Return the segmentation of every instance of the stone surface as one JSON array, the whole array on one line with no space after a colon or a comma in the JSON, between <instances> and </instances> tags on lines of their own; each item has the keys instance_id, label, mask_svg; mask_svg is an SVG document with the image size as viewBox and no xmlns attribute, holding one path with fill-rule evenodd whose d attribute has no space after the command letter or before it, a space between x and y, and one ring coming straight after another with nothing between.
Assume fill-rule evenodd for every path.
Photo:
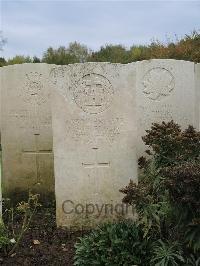
<instances>
[{"instance_id":1,"label":"stone surface","mask_svg":"<svg viewBox=\"0 0 200 266\"><path fill-rule=\"evenodd\" d=\"M198 64L196 64L195 67L195 75L196 91L197 96L196 98L196 102L197 110L196 114L197 118L197 121L199 121L198 126L199 132L200 130L200 63Z\"/></svg>"},{"instance_id":2,"label":"stone surface","mask_svg":"<svg viewBox=\"0 0 200 266\"><path fill-rule=\"evenodd\" d=\"M2 114L1 125L2 137L3 177L3 187L4 195L21 196L22 192L26 192L30 189L39 192L44 195L54 192L53 165L52 142L52 132L50 102L50 94L48 82L49 72L49 66L45 64L24 64L22 65L15 65L2 68L2 102L1 106Z\"/></svg>"},{"instance_id":3,"label":"stone surface","mask_svg":"<svg viewBox=\"0 0 200 266\"><path fill-rule=\"evenodd\" d=\"M78 226L82 225L91 226L103 220L112 218L113 219L124 213L116 211L117 204L121 204L121 200L123 196L118 190L127 185L130 179L137 180L137 166L135 142L136 138L136 130L135 73L135 67L133 64L129 66L124 66L119 64L99 63L85 63L53 68L51 72L52 86L52 111L54 146L55 182L57 209L57 222L59 226L70 226L74 225ZM110 206L109 210L105 210L105 204ZM111 205L115 210L111 211ZM90 213L88 214L86 207Z\"/></svg>"},{"instance_id":4,"label":"stone surface","mask_svg":"<svg viewBox=\"0 0 200 266\"><path fill-rule=\"evenodd\" d=\"M152 60L137 62L137 100L136 98L137 106L138 141L138 156L142 155L145 149L146 149L142 142L141 137L145 135L145 130L149 129L152 123L155 122L169 121L173 120L178 123L184 128L191 124L197 127L198 125L196 116L197 108L194 72L194 63L180 60L165 59L156 59Z\"/></svg>"},{"instance_id":5,"label":"stone surface","mask_svg":"<svg viewBox=\"0 0 200 266\"><path fill-rule=\"evenodd\" d=\"M1 112L2 106L1 102L2 103L1 99L2 97L2 69L4 68L0 67L0 148L1 146L1 121L2 117Z\"/></svg>"},{"instance_id":6,"label":"stone surface","mask_svg":"<svg viewBox=\"0 0 200 266\"><path fill-rule=\"evenodd\" d=\"M2 106L1 101L2 85L2 69L0 66L0 214L2 217L2 184L1 186L2 182L2 158L1 143L1 116L2 118L1 111Z\"/></svg>"}]
</instances>

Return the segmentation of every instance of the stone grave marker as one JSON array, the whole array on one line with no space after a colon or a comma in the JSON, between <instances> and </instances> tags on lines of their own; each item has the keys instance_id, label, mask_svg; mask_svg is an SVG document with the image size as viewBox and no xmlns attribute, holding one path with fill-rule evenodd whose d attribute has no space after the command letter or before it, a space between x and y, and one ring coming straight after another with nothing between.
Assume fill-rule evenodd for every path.
<instances>
[{"instance_id":1,"label":"stone grave marker","mask_svg":"<svg viewBox=\"0 0 200 266\"><path fill-rule=\"evenodd\" d=\"M196 91L196 95L197 95L196 100L196 104L197 112L196 110L197 116L197 121L199 121L198 126L199 132L200 130L200 62L199 64L195 64L195 75Z\"/></svg>"},{"instance_id":2,"label":"stone grave marker","mask_svg":"<svg viewBox=\"0 0 200 266\"><path fill-rule=\"evenodd\" d=\"M48 80L49 76L49 66L45 64L23 64L4 67L2 69L2 86L1 105L2 119L1 119L3 175L3 191L6 196L20 197L29 190L40 193L43 196L48 196L54 192L52 140L51 107L50 109L50 93Z\"/></svg>"},{"instance_id":3,"label":"stone grave marker","mask_svg":"<svg viewBox=\"0 0 200 266\"><path fill-rule=\"evenodd\" d=\"M55 175L55 184L57 208L57 224L60 226L92 226L108 219L114 219L124 215L121 204L121 200L123 196L118 190L127 185L130 179L137 181L136 138L136 119L135 74L136 70L134 66L104 63L86 63L66 66L58 66L53 68L51 72L52 86L52 108L54 151ZM125 214L130 215L129 210Z\"/></svg>"},{"instance_id":4,"label":"stone grave marker","mask_svg":"<svg viewBox=\"0 0 200 266\"><path fill-rule=\"evenodd\" d=\"M146 149L140 138L145 135L145 130L149 129L152 123L155 122L169 121L173 120L179 124L184 128L190 124L197 127L196 110L196 97L194 71L194 63L180 60L166 59L155 59L151 60L148 60L137 62L137 94L136 98L137 106L138 141L138 156L142 155Z\"/></svg>"}]
</instances>

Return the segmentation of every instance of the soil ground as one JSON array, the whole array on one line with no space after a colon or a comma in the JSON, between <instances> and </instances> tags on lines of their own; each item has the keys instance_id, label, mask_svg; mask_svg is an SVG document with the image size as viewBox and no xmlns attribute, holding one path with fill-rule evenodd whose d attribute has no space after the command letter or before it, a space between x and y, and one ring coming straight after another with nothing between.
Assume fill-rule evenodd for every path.
<instances>
[{"instance_id":1,"label":"soil ground","mask_svg":"<svg viewBox=\"0 0 200 266\"><path fill-rule=\"evenodd\" d=\"M35 215L29 228L23 238L19 246L12 256L0 253L0 265L10 266L35 265L48 265L60 266L64 265L66 266L73 265L74 249L74 245L78 238L83 235L83 232L76 232L70 231L66 229L57 228L56 225L55 212L55 208L40 208ZM15 221L16 226L20 226L20 218L18 216L19 222Z\"/></svg>"}]
</instances>

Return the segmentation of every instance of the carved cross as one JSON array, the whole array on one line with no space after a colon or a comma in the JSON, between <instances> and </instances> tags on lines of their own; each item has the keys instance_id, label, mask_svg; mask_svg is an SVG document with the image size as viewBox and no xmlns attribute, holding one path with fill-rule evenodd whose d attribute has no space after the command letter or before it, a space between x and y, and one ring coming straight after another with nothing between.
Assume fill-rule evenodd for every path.
<instances>
[{"instance_id":1,"label":"carved cross","mask_svg":"<svg viewBox=\"0 0 200 266\"><path fill-rule=\"evenodd\" d=\"M86 168L91 168L89 169L96 168L106 168L110 167L110 162L102 162L98 161L97 152L98 152L98 148L93 148L94 151L95 149L95 160L94 162L82 163L83 167Z\"/></svg>"},{"instance_id":2,"label":"carved cross","mask_svg":"<svg viewBox=\"0 0 200 266\"><path fill-rule=\"evenodd\" d=\"M40 135L41 134L34 134L35 138L35 149L33 150L23 150L24 155L25 154L29 154L34 155L36 163L36 182L39 183L41 178L39 175L39 155L46 154L52 154L52 150L43 150L39 149L38 140L38 139Z\"/></svg>"}]
</instances>

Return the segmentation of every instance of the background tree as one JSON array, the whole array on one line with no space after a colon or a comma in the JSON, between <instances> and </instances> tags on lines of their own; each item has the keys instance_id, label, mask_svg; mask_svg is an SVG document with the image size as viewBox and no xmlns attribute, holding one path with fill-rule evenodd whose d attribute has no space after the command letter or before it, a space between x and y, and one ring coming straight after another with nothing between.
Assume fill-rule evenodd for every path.
<instances>
[{"instance_id":1,"label":"background tree","mask_svg":"<svg viewBox=\"0 0 200 266\"><path fill-rule=\"evenodd\" d=\"M111 44L103 46L97 51L93 51L85 45L81 44L77 42L72 42L67 46L61 46L57 49L50 47L45 51L41 59L37 57L30 58L29 56L25 57L25 56L18 55L13 58L9 59L6 64L17 64L33 62L33 63L46 62L44 63L63 65L71 64L75 63L92 62L101 62L122 63L126 64L127 63L144 60L154 59L171 59L184 60L191 61L196 63L200 63L200 31L193 31L191 34L187 35L180 39L177 38L173 39L169 39L165 42L161 42L158 40L154 40L148 45L133 45L129 48L127 48L122 45L115 45ZM6 42L2 35L2 32L0 32L0 50L2 50L3 46ZM0 59L0 66L5 65L5 59Z\"/></svg>"},{"instance_id":2,"label":"background tree","mask_svg":"<svg viewBox=\"0 0 200 266\"><path fill-rule=\"evenodd\" d=\"M32 63L32 61L31 57L27 56L20 55L16 55L16 56L10 59L8 59L7 64L8 65L19 64L28 63Z\"/></svg>"},{"instance_id":3,"label":"background tree","mask_svg":"<svg viewBox=\"0 0 200 266\"><path fill-rule=\"evenodd\" d=\"M142 45L138 45L138 46L133 45L132 47L131 45L129 52L129 56L130 62L145 60L150 58L150 54L149 50L146 46Z\"/></svg>"},{"instance_id":4,"label":"background tree","mask_svg":"<svg viewBox=\"0 0 200 266\"><path fill-rule=\"evenodd\" d=\"M67 64L80 63L86 62L90 54L90 50L87 47L87 46L80 44L76 42L72 42L74 43L70 43L68 47L61 46L57 49L53 49L52 47L49 47L43 56L42 61L46 63L52 64L67 65Z\"/></svg>"},{"instance_id":5,"label":"background tree","mask_svg":"<svg viewBox=\"0 0 200 266\"><path fill-rule=\"evenodd\" d=\"M48 48L46 52L45 52L43 56L42 61L43 62L51 64L66 65L71 63L72 64L77 62L77 60L75 56L74 55L70 55L67 50L64 46L61 46L57 49L53 49L52 47Z\"/></svg>"},{"instance_id":6,"label":"background tree","mask_svg":"<svg viewBox=\"0 0 200 266\"><path fill-rule=\"evenodd\" d=\"M34 56L32 61L34 62L32 63L40 63L41 62L40 58L39 58L36 56Z\"/></svg>"},{"instance_id":7,"label":"background tree","mask_svg":"<svg viewBox=\"0 0 200 266\"><path fill-rule=\"evenodd\" d=\"M89 61L102 62L121 63L126 63L130 62L130 59L129 54L125 47L121 45L105 45L107 46L102 46L100 49L100 51L94 52L91 55L89 59L91 60Z\"/></svg>"},{"instance_id":8,"label":"background tree","mask_svg":"<svg viewBox=\"0 0 200 266\"><path fill-rule=\"evenodd\" d=\"M75 57L78 61L78 62L83 63L88 61L88 58L91 54L91 50L85 45L79 43L75 41L75 42L70 43L67 49L67 51L70 55Z\"/></svg>"},{"instance_id":9,"label":"background tree","mask_svg":"<svg viewBox=\"0 0 200 266\"><path fill-rule=\"evenodd\" d=\"M6 62L5 58L1 57L0 58L0 67L6 66L7 62Z\"/></svg>"}]
</instances>

